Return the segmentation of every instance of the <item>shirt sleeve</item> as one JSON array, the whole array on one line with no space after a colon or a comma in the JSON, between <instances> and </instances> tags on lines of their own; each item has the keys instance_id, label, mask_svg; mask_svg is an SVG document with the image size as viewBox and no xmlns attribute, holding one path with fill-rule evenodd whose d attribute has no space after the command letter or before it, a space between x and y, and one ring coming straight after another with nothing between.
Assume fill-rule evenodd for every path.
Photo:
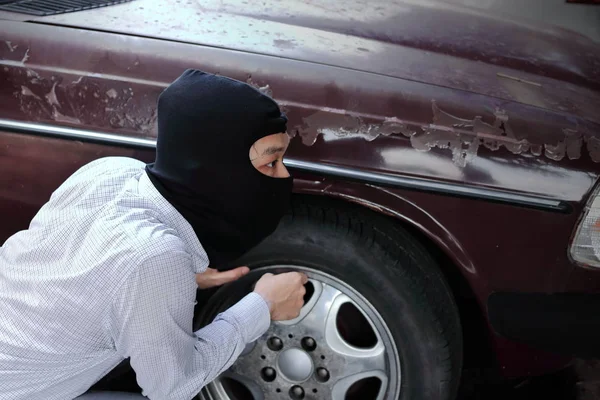
<instances>
[{"instance_id":1,"label":"shirt sleeve","mask_svg":"<svg viewBox=\"0 0 600 400\"><path fill-rule=\"evenodd\" d=\"M144 395L151 399L190 399L197 395L204 386L233 364L246 345L259 337L267 330L270 323L269 307L259 294L252 293L224 312L218 315L212 323L193 333L192 322L197 288L189 257L185 252L158 256L144 262L126 281L114 301L112 329L116 348L125 358L129 357Z\"/></svg>"}]
</instances>

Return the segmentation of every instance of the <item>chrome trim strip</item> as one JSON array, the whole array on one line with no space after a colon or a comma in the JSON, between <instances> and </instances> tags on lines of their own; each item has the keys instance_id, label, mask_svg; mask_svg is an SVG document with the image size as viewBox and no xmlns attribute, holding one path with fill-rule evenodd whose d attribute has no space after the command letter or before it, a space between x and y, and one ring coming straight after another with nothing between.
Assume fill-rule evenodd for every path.
<instances>
[{"instance_id":1,"label":"chrome trim strip","mask_svg":"<svg viewBox=\"0 0 600 400\"><path fill-rule=\"evenodd\" d=\"M338 167L325 164L320 164L290 159L286 159L285 163L288 167L309 172L317 172L327 175L340 177L384 185L424 191L455 195L463 197L469 197L529 206L560 211L566 211L568 207L561 201L535 196L517 194L491 189L440 182L418 178L410 178L383 173L374 173L342 167Z\"/></svg>"},{"instance_id":2,"label":"chrome trim strip","mask_svg":"<svg viewBox=\"0 0 600 400\"><path fill-rule=\"evenodd\" d=\"M564 212L569 210L568 205L560 200L555 200L537 196L517 194L491 189L436 181L419 178L412 178L383 173L373 173L345 167L341 167L319 163L308 162L287 158L285 162L286 166L302 171L322 174L388 186L480 199ZM0 119L0 129L26 133L97 142L112 145L121 145L153 149L157 146L155 140L116 135L72 128Z\"/></svg>"},{"instance_id":3,"label":"chrome trim strip","mask_svg":"<svg viewBox=\"0 0 600 400\"><path fill-rule=\"evenodd\" d=\"M152 149L156 147L156 141L154 140L124 136L114 134L89 131L75 128L57 126L0 119L0 128L19 132L66 138L78 140L84 140L100 142L115 145L123 145L147 148Z\"/></svg>"}]
</instances>

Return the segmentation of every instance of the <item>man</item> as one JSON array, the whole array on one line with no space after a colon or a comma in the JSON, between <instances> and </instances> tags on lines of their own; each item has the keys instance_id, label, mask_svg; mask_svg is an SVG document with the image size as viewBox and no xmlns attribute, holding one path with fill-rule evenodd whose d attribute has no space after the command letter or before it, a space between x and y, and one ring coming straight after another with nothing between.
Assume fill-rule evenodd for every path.
<instances>
[{"instance_id":1,"label":"man","mask_svg":"<svg viewBox=\"0 0 600 400\"><path fill-rule=\"evenodd\" d=\"M293 181L282 162L289 140L285 133L287 120L273 100L244 83L189 69L160 95L158 106L158 137L156 162L147 166L133 159L108 158L95 161L81 168L56 190L32 221L29 229L13 235L0 249L0 399L55 399L98 398L99 394L84 394L91 386L128 357L145 396L154 399L189 399L234 362L246 345L265 333L270 321L295 318L302 306L306 276L297 272L264 276L255 284L255 290L200 331L191 332L196 289L219 285L236 279L248 272L246 267L231 269L231 263L272 233L287 209Z\"/></svg>"}]
</instances>

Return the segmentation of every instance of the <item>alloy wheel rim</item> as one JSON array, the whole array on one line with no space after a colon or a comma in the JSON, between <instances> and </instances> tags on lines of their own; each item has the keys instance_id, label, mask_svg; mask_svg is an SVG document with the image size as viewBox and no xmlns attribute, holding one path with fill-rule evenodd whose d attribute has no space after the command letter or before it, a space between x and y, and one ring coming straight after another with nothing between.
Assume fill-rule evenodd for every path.
<instances>
[{"instance_id":1,"label":"alloy wheel rim","mask_svg":"<svg viewBox=\"0 0 600 400\"><path fill-rule=\"evenodd\" d=\"M287 265L278 265L255 269L251 272L257 278L265 272L280 272L290 270L303 271L308 275L312 293L298 317L289 321L273 322L266 333L256 341L248 345L231 368L205 387L199 397L208 400L246 400L250 394L256 400L287 399L297 400L322 399L342 400L351 399L351 393L362 400L394 400L399 398L401 381L401 369L398 351L386 323L373 305L352 287L338 278L311 268ZM371 335L368 343L355 343L346 332L354 329L344 329L344 319L360 320L357 310L362 317L362 324L370 327ZM363 387L370 385L366 393ZM345 311L354 308L352 313Z\"/></svg>"}]
</instances>

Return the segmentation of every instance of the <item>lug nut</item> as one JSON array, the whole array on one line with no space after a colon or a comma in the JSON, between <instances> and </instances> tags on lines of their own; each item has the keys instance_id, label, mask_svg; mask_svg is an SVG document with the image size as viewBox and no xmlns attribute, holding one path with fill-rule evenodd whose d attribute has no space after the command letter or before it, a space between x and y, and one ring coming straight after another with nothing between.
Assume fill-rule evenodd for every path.
<instances>
[{"instance_id":1,"label":"lug nut","mask_svg":"<svg viewBox=\"0 0 600 400\"><path fill-rule=\"evenodd\" d=\"M261 376L263 379L263 380L267 382L271 382L275 380L276 376L276 372L273 368L269 367L268 367L261 369Z\"/></svg>"},{"instance_id":2,"label":"lug nut","mask_svg":"<svg viewBox=\"0 0 600 400\"><path fill-rule=\"evenodd\" d=\"M294 400L299 400L304 399L305 395L303 388L300 386L296 385L291 388L289 393L291 398Z\"/></svg>"},{"instance_id":3,"label":"lug nut","mask_svg":"<svg viewBox=\"0 0 600 400\"><path fill-rule=\"evenodd\" d=\"M270 350L275 351L280 351L283 347L283 343L280 338L276 337L272 337L268 339L267 345Z\"/></svg>"},{"instance_id":4,"label":"lug nut","mask_svg":"<svg viewBox=\"0 0 600 400\"><path fill-rule=\"evenodd\" d=\"M329 373L327 370L327 369L321 367L316 369L316 377L318 381L323 383L328 381L330 377Z\"/></svg>"},{"instance_id":5,"label":"lug nut","mask_svg":"<svg viewBox=\"0 0 600 400\"><path fill-rule=\"evenodd\" d=\"M302 339L301 344L304 350L308 351L309 352L314 351L316 348L316 342L313 338L309 337L306 337Z\"/></svg>"}]
</instances>

